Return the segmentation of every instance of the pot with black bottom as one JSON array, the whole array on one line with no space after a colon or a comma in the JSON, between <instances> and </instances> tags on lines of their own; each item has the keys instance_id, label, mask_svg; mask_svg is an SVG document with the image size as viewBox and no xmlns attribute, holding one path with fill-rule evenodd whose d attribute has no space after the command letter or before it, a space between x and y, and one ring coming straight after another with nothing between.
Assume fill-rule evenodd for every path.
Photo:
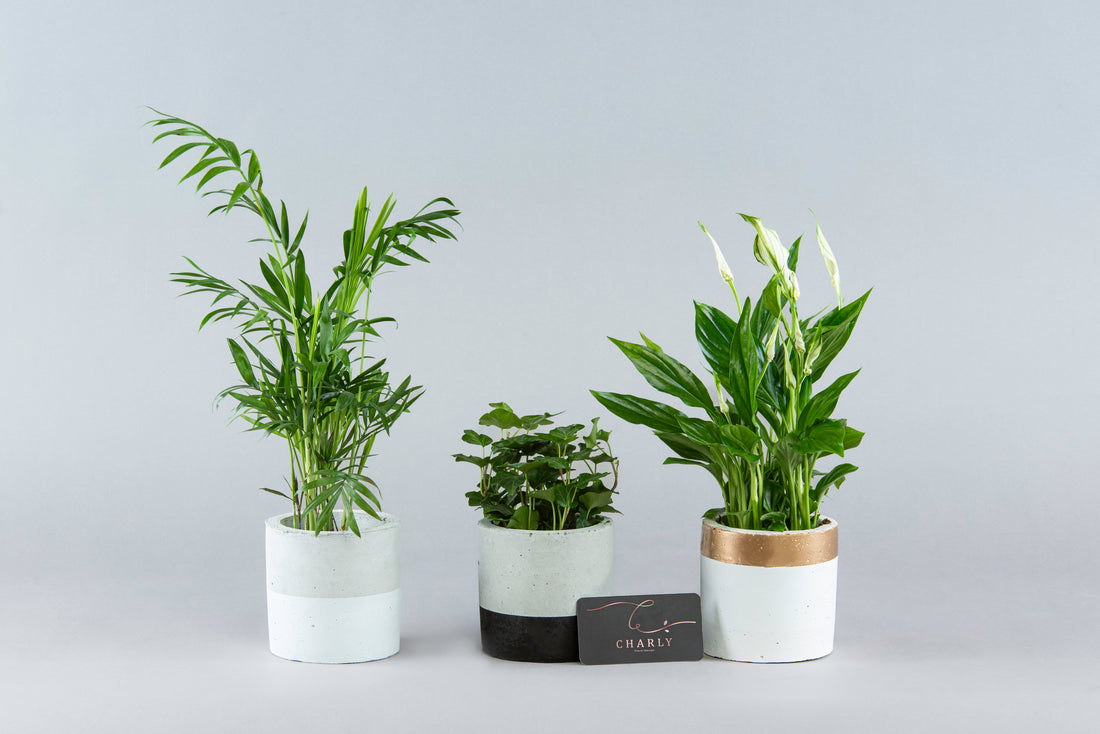
<instances>
[{"instance_id":1,"label":"pot with black bottom","mask_svg":"<svg viewBox=\"0 0 1100 734\"><path fill-rule=\"evenodd\" d=\"M744 662L794 662L819 658L833 652L837 569L837 522L824 517L822 524L813 530L776 532L734 529L708 519L703 519L701 566L701 593L704 651L708 656Z\"/></svg>"},{"instance_id":2,"label":"pot with black bottom","mask_svg":"<svg viewBox=\"0 0 1100 734\"><path fill-rule=\"evenodd\" d=\"M559 531L518 530L498 527L485 518L478 523L479 547L479 594L482 648L486 654L501 659L526 662L575 662L579 660L577 636L576 602L581 597L609 595L612 591L613 551L612 522L607 518L592 527Z\"/></svg>"},{"instance_id":3,"label":"pot with black bottom","mask_svg":"<svg viewBox=\"0 0 1100 734\"><path fill-rule=\"evenodd\" d=\"M400 598L397 549L398 520L392 516L381 512L381 520L356 512L360 537L349 531L316 533L291 527L292 515L286 514L267 519L266 528L267 597L270 651L277 656L296 661L320 663L348 663L378 660L398 653L400 642Z\"/></svg>"}]
</instances>

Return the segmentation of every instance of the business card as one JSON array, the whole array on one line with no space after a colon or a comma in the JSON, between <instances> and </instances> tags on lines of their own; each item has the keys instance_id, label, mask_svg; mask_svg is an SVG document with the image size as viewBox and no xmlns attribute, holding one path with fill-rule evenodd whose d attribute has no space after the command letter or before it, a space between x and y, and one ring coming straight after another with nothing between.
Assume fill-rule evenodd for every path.
<instances>
[{"instance_id":1,"label":"business card","mask_svg":"<svg viewBox=\"0 0 1100 734\"><path fill-rule=\"evenodd\" d=\"M697 593L580 598L577 603L578 642L581 662L588 665L682 661L696 661L703 657L700 598Z\"/></svg>"}]
</instances>

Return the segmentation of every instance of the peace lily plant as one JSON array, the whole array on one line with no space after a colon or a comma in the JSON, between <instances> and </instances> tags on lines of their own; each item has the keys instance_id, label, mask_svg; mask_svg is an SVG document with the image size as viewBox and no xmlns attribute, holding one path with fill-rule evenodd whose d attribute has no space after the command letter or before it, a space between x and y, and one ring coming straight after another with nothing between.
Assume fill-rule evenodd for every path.
<instances>
[{"instance_id":1,"label":"peace lily plant","mask_svg":"<svg viewBox=\"0 0 1100 734\"><path fill-rule=\"evenodd\" d=\"M330 284L320 290L308 273L303 241L309 214L293 227L284 201L277 210L264 190L264 176L255 150L245 150L189 121L152 110L157 116L148 123L160 131L153 140L180 141L159 165L161 169L186 155L198 155L178 182L197 180L196 191L219 202L208 214L245 210L261 220L263 236L253 240L267 246L258 263L259 279L231 282L211 274L188 258L191 269L172 274L187 294L210 293L213 307L200 322L200 328L219 321L233 322L238 335L226 341L241 382L224 389L218 397L232 399L236 415L252 429L285 439L290 453L286 492L263 488L289 500L293 527L314 531L347 530L360 534L355 509L378 520L380 507L378 487L364 472L379 434L388 431L423 393L408 377L394 384L382 360L371 355L378 326L395 319L370 315L370 301L376 279L388 270L427 260L419 251L422 244L455 238L448 226L460 213L447 198L435 198L408 219L396 220L392 195L372 214L367 188L363 188L354 206L352 227L343 233L342 256Z\"/></svg>"},{"instance_id":2,"label":"peace lily plant","mask_svg":"<svg viewBox=\"0 0 1100 734\"><path fill-rule=\"evenodd\" d=\"M750 298L740 299L732 273L715 239L700 225L712 242L720 274L733 294L735 310L732 315L705 304L695 303L695 334L709 373L704 381L643 334L641 344L611 339L654 389L678 399L687 408L701 411L701 415L691 415L667 404L627 394L592 391L597 400L619 418L649 427L674 454L664 462L703 467L720 485L724 504L705 515L731 527L775 531L813 529L820 524L819 504L831 488L839 487L856 466L842 462L823 472L817 462L831 456L842 457L861 442L863 434L832 415L841 394L859 371L848 372L819 390L824 373L848 341L870 291L848 304L844 304L837 261L819 225L816 229L817 242L837 298L836 305L804 318L800 313L800 291L796 273L802 237L784 248L776 232L755 216L740 215L755 231L753 254L771 275L755 305Z\"/></svg>"}]
</instances>

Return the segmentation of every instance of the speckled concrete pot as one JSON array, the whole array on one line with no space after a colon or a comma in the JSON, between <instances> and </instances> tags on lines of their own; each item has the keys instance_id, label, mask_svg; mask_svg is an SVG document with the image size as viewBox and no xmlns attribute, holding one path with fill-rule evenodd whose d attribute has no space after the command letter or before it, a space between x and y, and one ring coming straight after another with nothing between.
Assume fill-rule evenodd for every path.
<instances>
[{"instance_id":1,"label":"speckled concrete pot","mask_svg":"<svg viewBox=\"0 0 1100 734\"><path fill-rule=\"evenodd\" d=\"M734 529L708 519L703 520L701 564L701 594L704 652L713 657L745 662L794 662L819 658L833 652L837 569L837 523L825 517L817 529L782 533Z\"/></svg>"},{"instance_id":2,"label":"speckled concrete pot","mask_svg":"<svg viewBox=\"0 0 1100 734\"><path fill-rule=\"evenodd\" d=\"M483 651L492 657L523 662L578 662L576 603L580 597L607 595L612 591L613 557L613 528L609 518L590 528L560 531L532 531L501 528L484 519L478 523L479 547L479 600Z\"/></svg>"},{"instance_id":3,"label":"speckled concrete pot","mask_svg":"<svg viewBox=\"0 0 1100 734\"><path fill-rule=\"evenodd\" d=\"M400 598L397 549L398 520L383 512L381 521L356 512L360 537L349 531L315 533L289 527L290 514L269 518L266 523L267 596L270 650L274 655L291 660L319 663L347 663L377 660L397 654L400 642Z\"/></svg>"}]
</instances>

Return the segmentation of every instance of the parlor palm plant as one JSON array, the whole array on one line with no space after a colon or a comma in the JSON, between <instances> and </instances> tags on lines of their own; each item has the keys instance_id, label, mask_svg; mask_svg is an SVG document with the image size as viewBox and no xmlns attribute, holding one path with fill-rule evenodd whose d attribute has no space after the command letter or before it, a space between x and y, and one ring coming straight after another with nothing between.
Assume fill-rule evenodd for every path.
<instances>
[{"instance_id":1,"label":"parlor palm plant","mask_svg":"<svg viewBox=\"0 0 1100 734\"><path fill-rule=\"evenodd\" d=\"M239 333L226 341L241 381L218 394L233 401L236 415L253 430L285 438L290 453L286 492L263 488L290 501L294 527L311 531L348 530L359 535L356 509L378 519L381 504L377 485L364 473L378 435L389 430L423 393L409 378L392 382L384 360L371 356L380 323L396 323L393 318L372 316L369 307L376 278L389 269L427 261L420 251L422 244L455 238L449 227L460 213L447 198L435 198L408 219L396 219L392 194L373 214L366 187L361 191L354 207L352 227L343 233L342 257L327 288L317 290L307 271L307 260L302 245L309 214L293 227L284 201L276 208L264 190L264 178L256 151L243 150L192 122L154 110L155 142L166 139L178 142L160 165L161 169L186 155L197 155L178 183L197 180L196 191L219 202L209 214L243 209L261 220L264 236L251 241L268 245L258 264L260 280L229 282L211 274L188 258L189 270L173 273L173 281L182 284L185 294L210 293L212 306L199 325L230 321Z\"/></svg>"}]
</instances>

